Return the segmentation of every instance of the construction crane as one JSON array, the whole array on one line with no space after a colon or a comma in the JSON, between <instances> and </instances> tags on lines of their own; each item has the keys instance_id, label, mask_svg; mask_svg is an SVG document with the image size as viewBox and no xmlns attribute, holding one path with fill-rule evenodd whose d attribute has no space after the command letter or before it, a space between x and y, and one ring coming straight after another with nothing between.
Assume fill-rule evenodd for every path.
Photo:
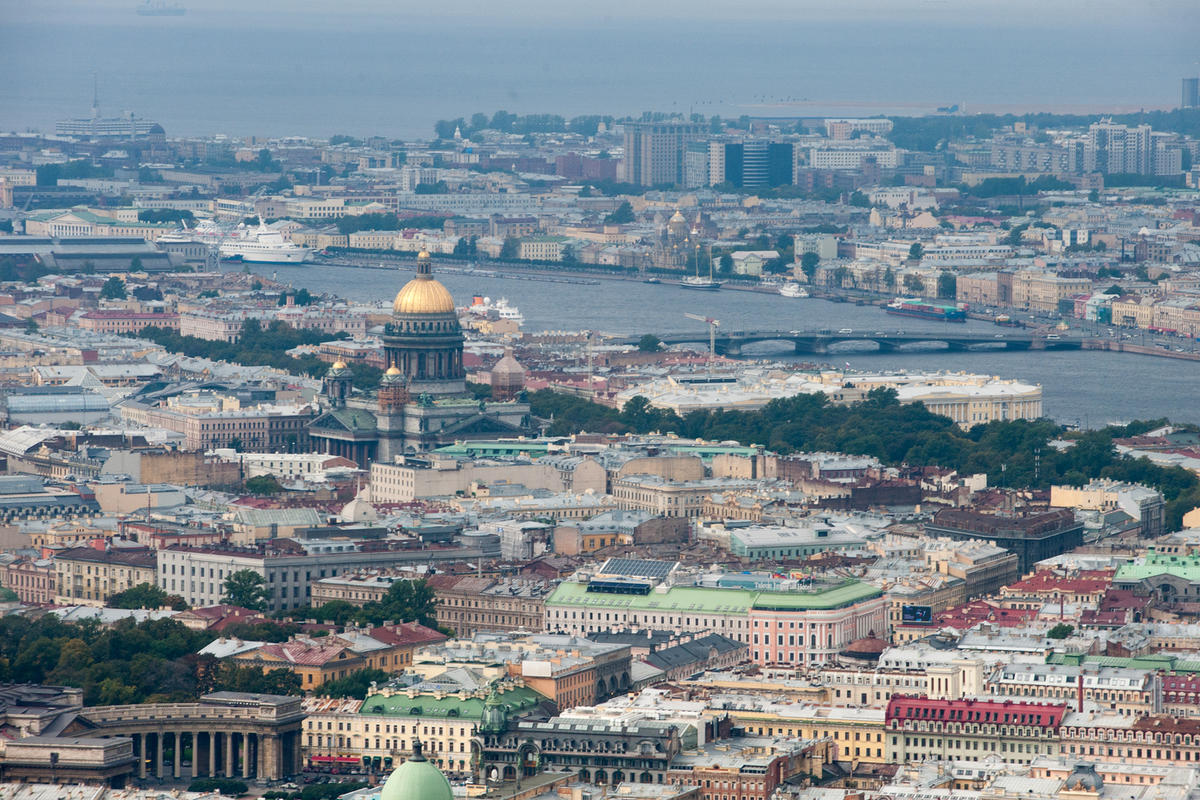
<instances>
[{"instance_id":1,"label":"construction crane","mask_svg":"<svg viewBox=\"0 0 1200 800\"><path fill-rule=\"evenodd\" d=\"M716 330L721 324L719 320L712 318L685 312L684 315L686 318L705 323L709 325L709 338L710 342L708 364L709 373L711 378L712 365L715 358L715 338Z\"/></svg>"}]
</instances>

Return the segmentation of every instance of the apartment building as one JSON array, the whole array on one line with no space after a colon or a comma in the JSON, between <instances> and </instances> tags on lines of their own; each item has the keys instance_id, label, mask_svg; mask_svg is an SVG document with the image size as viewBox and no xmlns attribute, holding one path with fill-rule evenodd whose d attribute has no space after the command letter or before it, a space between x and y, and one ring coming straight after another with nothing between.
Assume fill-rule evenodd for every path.
<instances>
[{"instance_id":1,"label":"apartment building","mask_svg":"<svg viewBox=\"0 0 1200 800\"><path fill-rule=\"evenodd\" d=\"M65 605L84 605L104 607L111 596L141 584L155 585L157 577L157 560L155 552L145 548L125 548L84 546L58 552L54 555L55 585L54 603Z\"/></svg>"},{"instance_id":2,"label":"apartment building","mask_svg":"<svg viewBox=\"0 0 1200 800\"><path fill-rule=\"evenodd\" d=\"M434 591L437 602L436 618L440 626L453 630L458 637L470 637L481 631L490 632L521 631L536 632L543 630L545 619L545 599L553 587L544 581L509 578L500 580L467 576L435 575L426 580Z\"/></svg>"},{"instance_id":3,"label":"apartment building","mask_svg":"<svg viewBox=\"0 0 1200 800\"><path fill-rule=\"evenodd\" d=\"M1055 756L1059 754L1059 730L1068 706L1063 704L965 699L948 700L896 695L889 702L885 713L886 752L889 763L900 763L940 760L979 761L996 758L1006 763L1029 763L1040 757Z\"/></svg>"},{"instance_id":4,"label":"apartment building","mask_svg":"<svg viewBox=\"0 0 1200 800\"><path fill-rule=\"evenodd\" d=\"M92 310L79 315L74 321L80 328L96 332L122 335L135 334L147 327L152 326L165 329L178 330L180 326L180 316L175 313L146 313L121 310Z\"/></svg>"}]
</instances>

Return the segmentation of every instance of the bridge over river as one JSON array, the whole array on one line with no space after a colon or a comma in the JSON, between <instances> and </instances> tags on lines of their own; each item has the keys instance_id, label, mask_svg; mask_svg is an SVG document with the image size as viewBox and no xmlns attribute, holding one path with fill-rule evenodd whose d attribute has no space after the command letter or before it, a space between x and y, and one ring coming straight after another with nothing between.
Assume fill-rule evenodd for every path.
<instances>
[{"instance_id":1,"label":"bridge over river","mask_svg":"<svg viewBox=\"0 0 1200 800\"><path fill-rule=\"evenodd\" d=\"M761 342L789 342L797 354L825 354L834 345L850 343L874 343L883 354L903 347L907 350L926 349L945 349L963 351L978 348L1016 350L1082 350L1088 340L1077 335L1032 333L1023 331L981 332L960 331L949 328L923 331L830 329L814 330L717 330L714 342L716 353L738 357L746 345ZM709 345L709 333L705 331L661 334L657 336L664 345L693 344ZM615 337L614 342L636 345L641 337Z\"/></svg>"}]
</instances>

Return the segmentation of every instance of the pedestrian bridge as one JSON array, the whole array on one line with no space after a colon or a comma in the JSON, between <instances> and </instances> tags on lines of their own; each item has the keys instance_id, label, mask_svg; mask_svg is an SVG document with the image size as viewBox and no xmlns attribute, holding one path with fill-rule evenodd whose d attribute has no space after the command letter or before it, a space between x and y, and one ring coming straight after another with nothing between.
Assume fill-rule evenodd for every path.
<instances>
[{"instance_id":1,"label":"pedestrian bridge","mask_svg":"<svg viewBox=\"0 0 1200 800\"><path fill-rule=\"evenodd\" d=\"M718 330L713 342L716 353L729 356L740 356L745 345L762 342L789 342L797 354L825 354L834 345L850 343L874 344L881 353L893 352L901 348L908 350L927 349L948 349L952 351L963 351L972 349L1035 350L1082 349L1083 341L1079 336L1033 333L1022 331L968 331L954 330L948 325L946 329L914 331L874 329L770 330ZM707 331L659 334L658 338L664 345L697 344L708 346L710 339ZM636 345L641 337L617 337L616 342Z\"/></svg>"}]
</instances>

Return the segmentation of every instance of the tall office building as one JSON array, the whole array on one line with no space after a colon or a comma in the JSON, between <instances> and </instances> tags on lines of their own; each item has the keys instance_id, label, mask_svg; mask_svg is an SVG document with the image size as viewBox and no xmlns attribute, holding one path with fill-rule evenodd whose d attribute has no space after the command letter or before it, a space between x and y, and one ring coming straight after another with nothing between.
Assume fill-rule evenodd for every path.
<instances>
[{"instance_id":1,"label":"tall office building","mask_svg":"<svg viewBox=\"0 0 1200 800\"><path fill-rule=\"evenodd\" d=\"M1148 124L1132 127L1102 121L1089 126L1085 160L1086 171L1095 171L1107 174L1151 174L1153 164L1151 150L1151 128Z\"/></svg>"},{"instance_id":2,"label":"tall office building","mask_svg":"<svg viewBox=\"0 0 1200 800\"><path fill-rule=\"evenodd\" d=\"M725 180L737 187L750 189L775 187L792 183L793 173L793 144L757 140L725 145Z\"/></svg>"},{"instance_id":3,"label":"tall office building","mask_svg":"<svg viewBox=\"0 0 1200 800\"><path fill-rule=\"evenodd\" d=\"M1193 108L1200 107L1200 78L1194 77L1182 78L1182 91L1181 108Z\"/></svg>"},{"instance_id":4,"label":"tall office building","mask_svg":"<svg viewBox=\"0 0 1200 800\"><path fill-rule=\"evenodd\" d=\"M625 180L630 183L645 186L682 183L684 178L684 158L687 144L703 137L707 132L707 125L677 121L661 122L636 122L624 124L625 138Z\"/></svg>"}]
</instances>

